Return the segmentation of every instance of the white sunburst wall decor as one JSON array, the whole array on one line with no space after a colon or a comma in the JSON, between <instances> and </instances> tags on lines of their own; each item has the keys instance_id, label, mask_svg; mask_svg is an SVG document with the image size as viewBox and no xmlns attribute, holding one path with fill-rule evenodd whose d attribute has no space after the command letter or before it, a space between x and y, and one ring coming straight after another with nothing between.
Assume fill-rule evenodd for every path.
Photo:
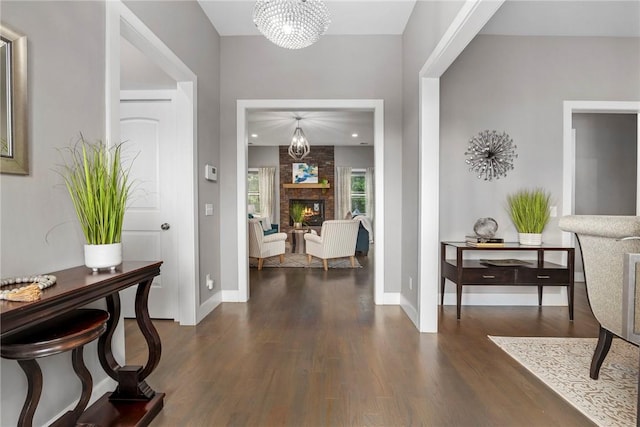
<instances>
[{"instance_id":1,"label":"white sunburst wall decor","mask_svg":"<svg viewBox=\"0 0 640 427\"><path fill-rule=\"evenodd\" d=\"M468 157L465 161L469 166L469 170L477 175L479 179L483 178L486 182L506 176L507 172L514 169L513 160L518 157L515 151L517 147L509 135L505 132L499 133L494 130L485 130L470 139L467 149L465 153Z\"/></svg>"}]
</instances>

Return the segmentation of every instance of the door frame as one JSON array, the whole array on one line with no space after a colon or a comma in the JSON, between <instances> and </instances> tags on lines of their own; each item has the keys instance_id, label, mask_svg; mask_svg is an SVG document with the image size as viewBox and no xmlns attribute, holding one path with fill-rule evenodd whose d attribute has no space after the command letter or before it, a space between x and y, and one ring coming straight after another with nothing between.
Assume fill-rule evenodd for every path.
<instances>
[{"instance_id":1,"label":"door frame","mask_svg":"<svg viewBox=\"0 0 640 427\"><path fill-rule=\"evenodd\" d=\"M467 0L462 7L426 61L419 73L419 145L418 149L419 169L419 230L418 259L417 319L409 312L409 316L420 332L438 333L438 290L440 281L439 270L439 214L440 112L440 78L460 54L502 5L505 0Z\"/></svg>"},{"instance_id":2,"label":"door frame","mask_svg":"<svg viewBox=\"0 0 640 427\"><path fill-rule=\"evenodd\" d=\"M573 215L575 211L575 166L576 144L575 140L572 136L573 118L573 113L605 113L636 114L638 118L637 151L638 158L637 179L636 214L640 213L640 102L628 101L563 101L563 198L562 215ZM562 235L562 245L574 245L573 233L564 232Z\"/></svg>"},{"instance_id":3,"label":"door frame","mask_svg":"<svg viewBox=\"0 0 640 427\"><path fill-rule=\"evenodd\" d=\"M374 263L374 304L384 304L384 261L385 257L384 232L384 101L380 99L328 99L324 100L310 99L293 99L285 100L266 99L264 100L237 100L237 199L238 225L237 229L238 243L238 302L246 302L250 298L248 256L248 239L246 222L247 214L247 196L248 139L247 112L253 110L285 109L300 110L312 110L317 109L374 111L374 163L375 207L374 235L375 240Z\"/></svg>"},{"instance_id":4,"label":"door frame","mask_svg":"<svg viewBox=\"0 0 640 427\"><path fill-rule=\"evenodd\" d=\"M120 37L122 36L177 82L176 87L176 126L177 146L182 147L175 155L175 167L182 171L176 184L184 191L178 192L179 206L183 206L177 219L181 232L178 238L178 301L177 320L182 325L196 325L199 308L198 299L199 267L198 246L197 187L197 76L129 9L120 1L106 2L106 64L105 69L106 137L109 142L120 141L119 123L120 85Z\"/></svg>"}]
</instances>

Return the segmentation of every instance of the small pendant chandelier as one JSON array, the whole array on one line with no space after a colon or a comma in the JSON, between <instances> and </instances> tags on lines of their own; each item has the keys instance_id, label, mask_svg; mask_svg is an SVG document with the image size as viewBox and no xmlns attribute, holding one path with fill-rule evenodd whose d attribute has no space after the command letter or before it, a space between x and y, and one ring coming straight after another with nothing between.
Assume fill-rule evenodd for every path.
<instances>
[{"instance_id":1,"label":"small pendant chandelier","mask_svg":"<svg viewBox=\"0 0 640 427\"><path fill-rule=\"evenodd\" d=\"M257 28L268 40L281 47L289 49L299 49L309 46L317 41L326 31L330 23L330 17L326 6L322 0L257 0L253 12L253 21Z\"/></svg>"},{"instance_id":2,"label":"small pendant chandelier","mask_svg":"<svg viewBox=\"0 0 640 427\"><path fill-rule=\"evenodd\" d=\"M289 155L295 160L299 161L306 157L310 152L310 146L308 141L299 123L301 119L300 117L296 117L297 123L288 151Z\"/></svg>"}]
</instances>

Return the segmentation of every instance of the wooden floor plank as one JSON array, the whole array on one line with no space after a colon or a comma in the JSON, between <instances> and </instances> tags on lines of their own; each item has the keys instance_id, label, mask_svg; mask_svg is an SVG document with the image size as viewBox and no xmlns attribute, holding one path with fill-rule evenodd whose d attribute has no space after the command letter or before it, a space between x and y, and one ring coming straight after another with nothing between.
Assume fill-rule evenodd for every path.
<instances>
[{"instance_id":1,"label":"wooden floor plank","mask_svg":"<svg viewBox=\"0 0 640 427\"><path fill-rule=\"evenodd\" d=\"M162 340L163 352L159 366L148 380L152 387L166 393L165 407L152 426L496 426L580 426L591 425L587 419L490 341L486 335L593 337L597 336L597 325L589 310L583 285L577 284L575 322L569 322L566 307L463 307L461 321L456 320L455 306L441 307L439 315L439 334L420 334L399 306L374 306L371 257L358 257L364 268L335 270L266 268L261 271L250 269L251 299L247 304L224 303L195 327L182 327L171 321L154 321ZM125 328L128 363L143 363L146 357L144 342L133 321L127 319Z\"/></svg>"}]
</instances>

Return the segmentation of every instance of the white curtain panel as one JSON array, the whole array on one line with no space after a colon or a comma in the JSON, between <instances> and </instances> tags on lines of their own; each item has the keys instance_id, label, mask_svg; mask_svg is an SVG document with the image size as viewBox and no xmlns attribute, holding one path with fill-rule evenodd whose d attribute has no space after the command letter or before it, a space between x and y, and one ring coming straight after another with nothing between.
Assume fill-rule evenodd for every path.
<instances>
[{"instance_id":1,"label":"white curtain panel","mask_svg":"<svg viewBox=\"0 0 640 427\"><path fill-rule=\"evenodd\" d=\"M275 205L275 175L276 167L262 167L258 169L259 190L260 196L260 212L262 216L268 216L269 222L276 217L274 211Z\"/></svg>"},{"instance_id":2,"label":"white curtain panel","mask_svg":"<svg viewBox=\"0 0 640 427\"><path fill-rule=\"evenodd\" d=\"M344 219L346 214L351 211L351 179L352 167L341 167L336 167L335 180L335 219Z\"/></svg>"},{"instance_id":3,"label":"white curtain panel","mask_svg":"<svg viewBox=\"0 0 640 427\"><path fill-rule=\"evenodd\" d=\"M365 174L365 181L366 213L373 224L374 219L375 205L375 196L374 171L374 167L367 167Z\"/></svg>"}]
</instances>

